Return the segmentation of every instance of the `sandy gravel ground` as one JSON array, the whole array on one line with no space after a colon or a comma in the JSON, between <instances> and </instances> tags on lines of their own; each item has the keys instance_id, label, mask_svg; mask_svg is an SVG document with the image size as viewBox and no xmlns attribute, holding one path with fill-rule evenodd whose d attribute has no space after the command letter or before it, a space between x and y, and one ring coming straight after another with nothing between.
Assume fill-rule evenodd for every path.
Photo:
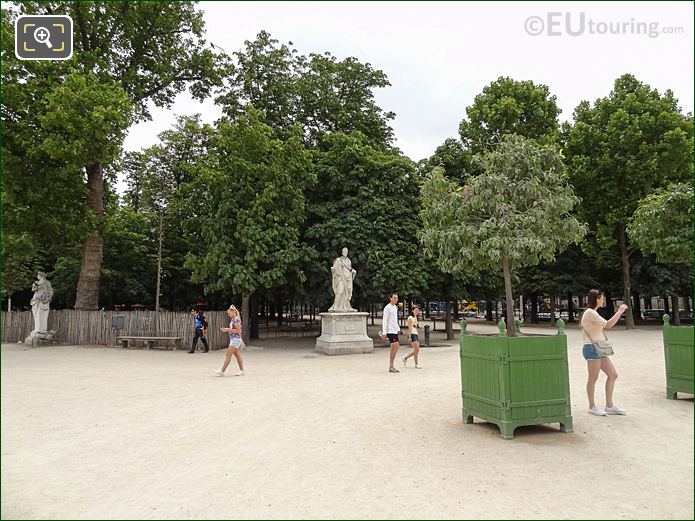
<instances>
[{"instance_id":1,"label":"sandy gravel ground","mask_svg":"<svg viewBox=\"0 0 695 521\"><path fill-rule=\"evenodd\" d=\"M459 363L457 345L422 350L422 371L411 366L397 374L387 374L388 349L378 348L373 354L333 357L315 355L311 338L273 339L257 341L266 349L246 353L247 374L243 377L215 377L212 372L224 359L221 351L206 354L68 346L28 349L21 345L2 345L2 427L1 514L3 519L36 518L208 518L463 518L640 519L693 518L693 399L666 400L661 331L657 328L613 332L619 375L615 402L628 410L628 416L599 418L586 414L585 367L576 330L568 329L574 433L560 433L557 425L519 428L513 441L501 440L497 427L487 423L462 424ZM495 327L476 323L468 330L491 333Z\"/></svg>"}]
</instances>

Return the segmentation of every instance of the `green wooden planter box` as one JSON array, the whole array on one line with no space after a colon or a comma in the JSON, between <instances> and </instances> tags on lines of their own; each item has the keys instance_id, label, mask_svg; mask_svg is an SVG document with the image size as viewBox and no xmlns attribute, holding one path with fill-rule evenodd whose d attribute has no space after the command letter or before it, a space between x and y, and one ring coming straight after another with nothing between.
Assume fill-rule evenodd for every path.
<instances>
[{"instance_id":1,"label":"green wooden planter box","mask_svg":"<svg viewBox=\"0 0 695 521\"><path fill-rule=\"evenodd\" d=\"M663 315L664 326L663 331L666 375L667 399L677 399L677 392L694 394L693 384L694 350L694 326L680 327L671 326L669 322L669 315Z\"/></svg>"},{"instance_id":2,"label":"green wooden planter box","mask_svg":"<svg viewBox=\"0 0 695 521\"><path fill-rule=\"evenodd\" d=\"M573 432L571 409L567 355L567 344L563 322L558 320L558 335L524 335L516 337L507 337L504 333L505 324L501 320L499 326L501 332L499 336L483 336L467 335L465 321L461 322L460 351L463 411L464 423L473 423L474 416L495 424L500 428L502 439L512 439L514 431L518 426L559 423L561 432Z\"/></svg>"}]
</instances>

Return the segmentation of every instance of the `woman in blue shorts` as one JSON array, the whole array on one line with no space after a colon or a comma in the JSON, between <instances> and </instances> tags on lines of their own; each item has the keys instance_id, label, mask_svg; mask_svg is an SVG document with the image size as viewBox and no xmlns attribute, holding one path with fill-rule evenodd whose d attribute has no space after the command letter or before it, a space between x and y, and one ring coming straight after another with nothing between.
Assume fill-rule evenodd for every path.
<instances>
[{"instance_id":1,"label":"woman in blue shorts","mask_svg":"<svg viewBox=\"0 0 695 521\"><path fill-rule=\"evenodd\" d=\"M613 327L627 308L626 304L621 305L616 313L607 321L597 313L597 309L605 305L604 295L597 289L589 290L587 307L580 320L583 338L583 344L582 351L588 367L588 378L586 388L589 404L589 414L600 416L605 416L609 414L621 415L625 414L625 410L613 404L613 392L618 375L613 363L609 357L600 358L597 354L593 342L604 339L604 329ZM605 386L606 402L605 410L599 408L595 405L594 396L595 385L598 379L601 369L606 374L607 378Z\"/></svg>"}]
</instances>

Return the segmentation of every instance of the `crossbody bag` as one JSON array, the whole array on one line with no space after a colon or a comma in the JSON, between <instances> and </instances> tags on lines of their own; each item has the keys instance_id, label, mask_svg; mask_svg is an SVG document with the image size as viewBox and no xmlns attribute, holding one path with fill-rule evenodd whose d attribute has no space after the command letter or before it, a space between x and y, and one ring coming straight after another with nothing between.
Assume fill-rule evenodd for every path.
<instances>
[{"instance_id":1,"label":"crossbody bag","mask_svg":"<svg viewBox=\"0 0 695 521\"><path fill-rule=\"evenodd\" d=\"M604 339L602 340L594 340L588 332L582 327L582 331L590 338L592 344L595 348L597 355L601 358L610 356L614 354L613 346L612 342L608 340L604 330L603 329Z\"/></svg>"}]
</instances>

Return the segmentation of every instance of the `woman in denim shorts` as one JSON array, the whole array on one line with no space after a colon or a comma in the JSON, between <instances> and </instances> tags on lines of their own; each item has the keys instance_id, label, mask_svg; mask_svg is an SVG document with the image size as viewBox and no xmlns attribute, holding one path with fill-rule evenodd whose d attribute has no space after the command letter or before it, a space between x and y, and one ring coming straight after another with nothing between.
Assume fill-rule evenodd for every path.
<instances>
[{"instance_id":1,"label":"woman in denim shorts","mask_svg":"<svg viewBox=\"0 0 695 521\"><path fill-rule=\"evenodd\" d=\"M613 327L628 307L624 304L620 306L614 316L606 320L598 314L597 309L605 305L604 295L597 289L589 290L587 308L581 318L580 323L582 328L583 342L582 352L588 368L588 378L586 388L589 404L589 414L600 416L605 416L609 414L621 415L625 414L625 410L613 404L613 392L618 375L610 357L598 357L593 341L604 339L604 329ZM595 405L594 396L595 385L601 370L608 376L605 384L606 404L605 410L599 408Z\"/></svg>"},{"instance_id":2,"label":"woman in denim shorts","mask_svg":"<svg viewBox=\"0 0 695 521\"><path fill-rule=\"evenodd\" d=\"M409 343L414 350L401 359L405 368L406 367L408 358L413 357L415 362L415 369L421 369L422 367L419 363L419 346L418 323L419 307L415 306L411 310L411 315L407 321L408 327Z\"/></svg>"},{"instance_id":3,"label":"woman in denim shorts","mask_svg":"<svg viewBox=\"0 0 695 521\"><path fill-rule=\"evenodd\" d=\"M221 369L214 372L219 376L224 376L225 372L231 361L232 357L235 357L239 366L239 371L235 376L244 376L244 366L241 352L244 346L242 339L242 327L241 320L238 309L232 304L227 312L230 319L230 323L228 328L221 328L221 331L229 333L229 342L224 363Z\"/></svg>"}]
</instances>

